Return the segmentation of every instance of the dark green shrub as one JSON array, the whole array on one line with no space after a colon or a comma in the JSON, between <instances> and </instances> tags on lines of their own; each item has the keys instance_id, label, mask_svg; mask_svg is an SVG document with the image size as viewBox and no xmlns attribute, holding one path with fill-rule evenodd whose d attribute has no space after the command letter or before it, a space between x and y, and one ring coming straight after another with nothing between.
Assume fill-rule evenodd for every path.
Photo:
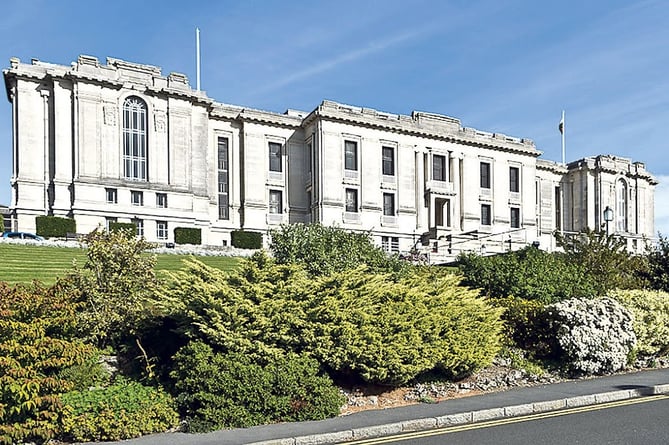
<instances>
[{"instance_id":1,"label":"dark green shrub","mask_svg":"<svg viewBox=\"0 0 669 445\"><path fill-rule=\"evenodd\" d=\"M79 442L90 441L115 441L138 437L145 434L163 432L178 425L178 415L174 409L174 402L171 396L160 389L144 386L137 382L122 381L106 388L96 388L91 390L73 391L62 395L61 399L66 408L62 423L62 428L65 438Z\"/></svg>"},{"instance_id":2,"label":"dark green shrub","mask_svg":"<svg viewBox=\"0 0 669 445\"><path fill-rule=\"evenodd\" d=\"M262 233L240 230L236 230L231 232L231 244L233 247L245 249L258 249L262 248Z\"/></svg>"},{"instance_id":3,"label":"dark green shrub","mask_svg":"<svg viewBox=\"0 0 669 445\"><path fill-rule=\"evenodd\" d=\"M280 226L281 228L270 232L271 240L270 249L279 264L295 263L303 265L311 275L325 275L365 265L374 271L387 272L391 271L396 272L403 270L406 266L405 262L401 261L395 256L389 256L379 247L373 243L368 233L361 233L351 232L338 227L326 226L319 224L292 224Z\"/></svg>"},{"instance_id":4,"label":"dark green shrub","mask_svg":"<svg viewBox=\"0 0 669 445\"><path fill-rule=\"evenodd\" d=\"M4 228L4 217L1 213L0 215L0 234L2 234L3 233L5 229Z\"/></svg>"},{"instance_id":5,"label":"dark green shrub","mask_svg":"<svg viewBox=\"0 0 669 445\"><path fill-rule=\"evenodd\" d=\"M521 250L501 255L485 257L474 254L461 254L458 258L458 266L464 277L463 284L481 289L483 294L497 299L511 296L529 300L536 300L545 304L574 297L592 298L598 295L598 285L595 278L587 273L582 265L567 260L564 256L545 252L534 247L528 247Z\"/></svg>"},{"instance_id":6,"label":"dark green shrub","mask_svg":"<svg viewBox=\"0 0 669 445\"><path fill-rule=\"evenodd\" d=\"M197 245L201 244L201 229L197 228L188 228L178 227L174 229L174 238L176 244L192 244Z\"/></svg>"},{"instance_id":7,"label":"dark green shrub","mask_svg":"<svg viewBox=\"0 0 669 445\"><path fill-rule=\"evenodd\" d=\"M201 432L224 428L244 427L277 422L319 420L338 415L340 407L344 401L338 390L328 377L320 376L318 363L310 358L293 354L269 356L260 361L239 353L215 353L210 346L200 342L193 342L181 349L175 356L175 367L171 374L174 381L177 402L180 410L187 420L189 432Z\"/></svg>"},{"instance_id":8,"label":"dark green shrub","mask_svg":"<svg viewBox=\"0 0 669 445\"><path fill-rule=\"evenodd\" d=\"M36 216L36 234L45 237L65 237L67 233L76 233L76 224L75 219L52 216Z\"/></svg>"},{"instance_id":9,"label":"dark green shrub","mask_svg":"<svg viewBox=\"0 0 669 445\"><path fill-rule=\"evenodd\" d=\"M647 253L648 269L645 276L653 289L669 292L669 239L660 234L657 244L649 248Z\"/></svg>"},{"instance_id":10,"label":"dark green shrub","mask_svg":"<svg viewBox=\"0 0 669 445\"><path fill-rule=\"evenodd\" d=\"M546 339L542 337L542 331L536 327L538 315L542 313L545 305L537 300L530 300L514 297L504 297L490 300L493 305L500 307L504 309L502 316L506 327L506 337L511 340L515 345L532 353L538 350L545 350L542 346L546 343Z\"/></svg>"},{"instance_id":11,"label":"dark green shrub","mask_svg":"<svg viewBox=\"0 0 669 445\"><path fill-rule=\"evenodd\" d=\"M133 237L137 235L137 228L134 223L126 222L109 222L109 232L125 232L129 236Z\"/></svg>"}]
</instances>

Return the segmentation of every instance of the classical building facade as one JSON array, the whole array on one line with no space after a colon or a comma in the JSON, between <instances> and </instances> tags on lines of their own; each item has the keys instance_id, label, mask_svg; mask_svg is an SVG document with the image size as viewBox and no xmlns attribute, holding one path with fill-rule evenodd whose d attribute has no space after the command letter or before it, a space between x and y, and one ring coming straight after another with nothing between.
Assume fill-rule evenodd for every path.
<instances>
[{"instance_id":1,"label":"classical building facade","mask_svg":"<svg viewBox=\"0 0 669 445\"><path fill-rule=\"evenodd\" d=\"M534 243L547 249L554 249L553 231L601 227L602 209L610 205L617 217L610 229L636 240L653 236L653 192L656 181L639 162L608 156L587 158L564 166L542 159L533 141L464 127L458 119L426 112L398 115L326 101L310 112L290 111L280 114L220 103L191 88L185 75L173 73L163 77L160 68L108 58L105 65L96 58L82 55L70 66L14 59L3 72L13 117L13 161L11 216L14 230L35 231L35 216L48 215L74 217L78 231L85 233L112 221L133 222L149 241L171 242L176 227L200 227L204 245L227 245L234 229L265 232L282 224L317 222L370 233L388 251L406 252L415 248L430 254L432 261L448 260L461 251L501 252Z\"/></svg>"}]
</instances>

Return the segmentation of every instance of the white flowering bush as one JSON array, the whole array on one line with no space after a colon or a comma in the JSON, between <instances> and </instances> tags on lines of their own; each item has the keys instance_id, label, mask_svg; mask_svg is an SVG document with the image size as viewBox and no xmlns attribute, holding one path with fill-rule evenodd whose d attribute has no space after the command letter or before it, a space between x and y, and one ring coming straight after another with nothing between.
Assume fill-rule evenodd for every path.
<instances>
[{"instance_id":1,"label":"white flowering bush","mask_svg":"<svg viewBox=\"0 0 669 445\"><path fill-rule=\"evenodd\" d=\"M634 329L637 339L637 351L640 358L660 357L669 353L669 293L661 291L645 290L617 290L609 292L609 296L615 299L634 314Z\"/></svg>"},{"instance_id":2,"label":"white flowering bush","mask_svg":"<svg viewBox=\"0 0 669 445\"><path fill-rule=\"evenodd\" d=\"M546 326L552 334L559 350L557 354L568 372L572 374L603 374L617 371L626 367L636 344L636 338L633 327L633 314L614 299L605 297L594 299L570 299L547 306L544 313Z\"/></svg>"}]
</instances>

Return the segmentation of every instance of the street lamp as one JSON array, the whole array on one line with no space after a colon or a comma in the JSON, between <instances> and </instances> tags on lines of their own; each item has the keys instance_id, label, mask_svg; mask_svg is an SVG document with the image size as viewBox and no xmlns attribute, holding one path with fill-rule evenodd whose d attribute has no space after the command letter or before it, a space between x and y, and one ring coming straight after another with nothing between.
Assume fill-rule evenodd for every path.
<instances>
[{"instance_id":1,"label":"street lamp","mask_svg":"<svg viewBox=\"0 0 669 445\"><path fill-rule=\"evenodd\" d=\"M608 206L606 206L605 211L604 209L603 215L606 225L606 231L607 237L609 234L609 222L613 220L614 215L614 211Z\"/></svg>"}]
</instances>

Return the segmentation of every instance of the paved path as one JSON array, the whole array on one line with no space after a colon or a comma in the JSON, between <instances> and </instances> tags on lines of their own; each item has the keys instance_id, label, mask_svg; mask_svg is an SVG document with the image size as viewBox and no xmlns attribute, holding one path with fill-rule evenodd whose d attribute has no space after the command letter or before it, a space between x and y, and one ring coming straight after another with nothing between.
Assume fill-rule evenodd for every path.
<instances>
[{"instance_id":1,"label":"paved path","mask_svg":"<svg viewBox=\"0 0 669 445\"><path fill-rule=\"evenodd\" d=\"M552 410L568 407L586 405L662 393L669 393L669 369L658 369L611 376L570 381L547 385L514 389L506 391L448 400L434 404L420 404L380 410L371 410L327 420L259 426L250 428L225 430L202 434L166 433L115 443L129 445L240 445L244 444L283 445L298 445L339 443L353 440L452 425Z\"/></svg>"}]
</instances>

